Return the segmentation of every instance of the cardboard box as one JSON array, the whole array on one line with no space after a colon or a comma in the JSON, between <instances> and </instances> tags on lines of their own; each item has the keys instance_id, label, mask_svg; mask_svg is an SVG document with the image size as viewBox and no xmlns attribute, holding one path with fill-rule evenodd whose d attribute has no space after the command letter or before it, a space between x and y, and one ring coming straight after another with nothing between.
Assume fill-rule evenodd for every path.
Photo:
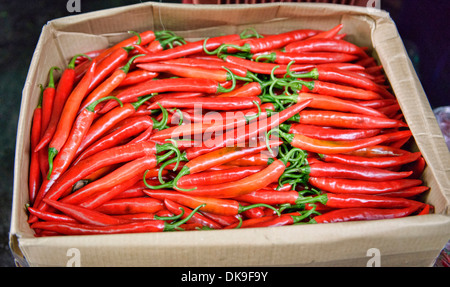
<instances>
[{"instance_id":1,"label":"cardboard box","mask_svg":"<svg viewBox=\"0 0 450 287\"><path fill-rule=\"evenodd\" d=\"M408 57L395 25L387 12L367 8L327 4L278 3L251 5L194 5L145 3L57 19L44 26L32 60L23 92L17 136L13 205L10 235L10 245L19 266L66 266L76 254L82 266L366 266L376 253L381 266L430 266L450 237L450 221L449 210L450 194L449 169L450 155L421 85ZM26 221L25 205L28 201L27 182L29 159L29 141L32 112L38 101L39 84L47 81L47 72L52 65L63 67L74 54L106 47L128 36L127 31L162 30L172 30L190 40L238 32L251 26L262 33L278 33L301 28L329 29L339 23L344 23L343 33L348 33L348 39L358 45L370 47L374 55L384 67L416 142L415 147L422 152L428 164L422 179L432 189L424 197L425 201L435 206L435 214L388 220L237 230L222 230L98 236L72 236L35 238Z\"/></svg>"}]
</instances>

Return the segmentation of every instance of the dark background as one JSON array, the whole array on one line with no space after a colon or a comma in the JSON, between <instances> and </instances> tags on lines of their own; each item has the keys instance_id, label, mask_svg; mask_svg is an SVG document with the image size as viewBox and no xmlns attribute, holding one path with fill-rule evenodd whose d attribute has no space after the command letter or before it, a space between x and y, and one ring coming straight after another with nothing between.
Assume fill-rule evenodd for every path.
<instances>
[{"instance_id":1,"label":"dark background","mask_svg":"<svg viewBox=\"0 0 450 287\"><path fill-rule=\"evenodd\" d=\"M14 157L17 125L21 100L21 95L30 62L42 28L48 20L71 15L78 13L69 13L66 8L67 0L14 1L10 0L0 0L0 123L4 124L0 137L0 174L2 182L0 189L0 266L5 267L15 266L8 245L8 241L13 183ZM450 105L450 67L449 63L450 51L450 32L448 28L450 11L450 0L382 0L381 8L388 11L395 22L424 88L432 108ZM81 0L81 13L144 2L148 1L130 0ZM171 1L166 0L161 2L181 2L175 0Z\"/></svg>"}]
</instances>

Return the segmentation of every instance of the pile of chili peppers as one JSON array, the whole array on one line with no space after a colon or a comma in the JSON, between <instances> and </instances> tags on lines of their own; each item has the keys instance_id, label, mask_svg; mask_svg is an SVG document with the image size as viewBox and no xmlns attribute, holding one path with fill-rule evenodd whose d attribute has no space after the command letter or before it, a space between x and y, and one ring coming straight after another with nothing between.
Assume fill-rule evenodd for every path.
<instances>
[{"instance_id":1,"label":"pile of chili peppers","mask_svg":"<svg viewBox=\"0 0 450 287\"><path fill-rule=\"evenodd\" d=\"M428 189L420 178L426 164L420 152L409 151L407 147L412 135L380 66L365 48L347 42L339 24L328 31L303 29L272 35L262 35L251 28L241 33L215 37L190 42L170 31L147 31L134 34L112 47L73 56L67 67L51 67L47 86L42 86L38 105L34 111L31 132L28 221L37 236L78 235L266 227L396 218L431 213L434 207L418 200ZM55 71L62 71L59 80L55 80Z\"/></svg>"}]
</instances>

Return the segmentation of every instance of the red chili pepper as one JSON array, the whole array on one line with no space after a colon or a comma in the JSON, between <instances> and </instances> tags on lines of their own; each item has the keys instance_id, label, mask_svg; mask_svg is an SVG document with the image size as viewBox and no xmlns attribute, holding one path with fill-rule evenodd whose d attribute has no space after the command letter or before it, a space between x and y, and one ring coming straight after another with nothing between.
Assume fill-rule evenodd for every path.
<instances>
[{"instance_id":1,"label":"red chili pepper","mask_svg":"<svg viewBox=\"0 0 450 287\"><path fill-rule=\"evenodd\" d=\"M67 235L88 235L109 234L132 233L155 232L171 231L175 230L189 220L197 211L200 206L198 208L193 210L190 215L183 219L173 223L167 223L168 220L174 220L179 218L179 215L172 218L167 218L156 220L142 221L110 226L96 226L85 224L58 222L37 222L32 224L30 228L36 229L40 229L52 231Z\"/></svg>"},{"instance_id":2,"label":"red chili pepper","mask_svg":"<svg viewBox=\"0 0 450 287\"><path fill-rule=\"evenodd\" d=\"M313 177L309 177L309 183L315 187L328 192L338 193L367 194L378 194L396 191L420 185L423 184L421 180L412 179L408 179L392 180L381 182L377 182L362 180L354 180L337 178Z\"/></svg>"},{"instance_id":3,"label":"red chili pepper","mask_svg":"<svg viewBox=\"0 0 450 287\"><path fill-rule=\"evenodd\" d=\"M150 72L145 70L139 69L138 69L128 73L124 80L118 85L118 87L122 87L129 86L141 83L145 81L153 79L160 75L158 74L160 73Z\"/></svg>"},{"instance_id":4,"label":"red chili pepper","mask_svg":"<svg viewBox=\"0 0 450 287\"><path fill-rule=\"evenodd\" d=\"M231 198L258 190L277 180L284 171L286 167L286 163L277 159L271 164L259 172L237 181L230 182L205 186L198 186L193 190L187 191L174 187L189 195L222 198Z\"/></svg>"},{"instance_id":5,"label":"red chili pepper","mask_svg":"<svg viewBox=\"0 0 450 287\"><path fill-rule=\"evenodd\" d=\"M219 82L210 79L188 78L168 78L166 79L150 80L124 89L121 93L120 93L115 96L124 103L136 101L139 97L148 95L153 93L174 92L200 92L210 94L215 94L228 92L234 89L235 85L228 89L221 86ZM108 102L98 113L104 113L117 106L114 102ZM140 57L135 60L140 59L144 57Z\"/></svg>"},{"instance_id":6,"label":"red chili pepper","mask_svg":"<svg viewBox=\"0 0 450 287\"><path fill-rule=\"evenodd\" d=\"M135 213L155 213L163 209L164 207L163 201L148 197L139 197L137 198L130 198L114 199L107 202L95 208L95 211L110 215L130 214Z\"/></svg>"},{"instance_id":7,"label":"red chili pepper","mask_svg":"<svg viewBox=\"0 0 450 287\"><path fill-rule=\"evenodd\" d=\"M85 98L81 104L81 110L85 108L93 102L99 99L107 96L111 94L119 85L126 77L130 68L130 67L134 60L138 57L143 56L141 53L140 55L136 55L130 58L130 60L122 67L114 70L110 76L108 72L105 76L102 76L98 82L95 82L96 79L95 76L92 82L96 88ZM99 65L97 69L102 69L101 65ZM112 57L117 55L111 54ZM106 79L102 78L105 77Z\"/></svg>"},{"instance_id":8,"label":"red chili pepper","mask_svg":"<svg viewBox=\"0 0 450 287\"><path fill-rule=\"evenodd\" d=\"M191 42L184 45L175 47L171 49L167 49L162 51L147 55L138 59L135 63L143 63L161 61L167 60L184 57L198 53L202 52L204 48L204 40L198 40L200 41ZM209 37L208 42L205 46L208 50L217 48L222 44L231 41L239 39L241 35L235 34L231 34L229 35L221 36L210 38Z\"/></svg>"},{"instance_id":9,"label":"red chili pepper","mask_svg":"<svg viewBox=\"0 0 450 287\"><path fill-rule=\"evenodd\" d=\"M248 228L253 226L254 225L265 222L270 221L280 216L276 215L271 215L269 216L265 216L257 218L246 219L239 222L233 223L224 227L224 229L229 229L244 228Z\"/></svg>"},{"instance_id":10,"label":"red chili pepper","mask_svg":"<svg viewBox=\"0 0 450 287\"><path fill-rule=\"evenodd\" d=\"M109 130L117 124L124 119L136 114L137 109L148 100L151 96L147 96L134 103L127 103L114 109L98 118L92 125L89 130L85 137L82 141L77 151L77 155L78 155L89 146L98 140Z\"/></svg>"},{"instance_id":11,"label":"red chili pepper","mask_svg":"<svg viewBox=\"0 0 450 287\"><path fill-rule=\"evenodd\" d=\"M338 129L332 128L313 125L309 125L301 124L293 123L295 124L282 124L281 128L289 133L294 134L301 134L308 137L315 139L335 141L354 140L366 138L375 136L380 133L380 129Z\"/></svg>"},{"instance_id":12,"label":"red chili pepper","mask_svg":"<svg viewBox=\"0 0 450 287\"><path fill-rule=\"evenodd\" d=\"M124 47L127 47L137 43L143 45L147 44L151 42L155 39L157 35L159 36L166 33L165 31L157 32L156 31L156 35L153 31L145 31L137 35L133 36L122 41L106 49L94 58L99 62L108 57L111 53ZM76 67L75 71L76 75L76 79L84 75L85 71L88 70L89 66L88 62L86 62Z\"/></svg>"},{"instance_id":13,"label":"red chili pepper","mask_svg":"<svg viewBox=\"0 0 450 287\"><path fill-rule=\"evenodd\" d=\"M174 65L181 65L191 67L196 67L205 69L222 70L224 66L229 69L233 74L239 77L247 77L249 76L247 68L238 65L232 64L222 61L218 58L210 59L186 58L179 58L160 62L161 64Z\"/></svg>"},{"instance_id":14,"label":"red chili pepper","mask_svg":"<svg viewBox=\"0 0 450 287\"><path fill-rule=\"evenodd\" d=\"M239 218L242 218L242 215L228 216L215 214L213 213L202 211L202 214L206 217L211 219L218 223L223 227L224 227L228 226L237 222L239 222Z\"/></svg>"},{"instance_id":15,"label":"red chili pepper","mask_svg":"<svg viewBox=\"0 0 450 287\"><path fill-rule=\"evenodd\" d=\"M53 159L58 153L64 145L68 137L76 117L82 100L86 96L89 85L92 80L95 69L96 63L94 59L89 70L82 79L77 85L66 100L63 110L61 112L61 116L52 139L49 144L48 153L48 160L50 165L52 165Z\"/></svg>"},{"instance_id":16,"label":"red chili pepper","mask_svg":"<svg viewBox=\"0 0 450 287\"><path fill-rule=\"evenodd\" d=\"M351 54L340 53L318 52L305 52L305 53L287 52L275 51L270 53L257 53L252 56L253 60L257 61L266 60L273 63L282 64L286 65L293 61L297 64L315 64L313 65L332 63L342 63L356 61L359 57Z\"/></svg>"},{"instance_id":17,"label":"red chili pepper","mask_svg":"<svg viewBox=\"0 0 450 287\"><path fill-rule=\"evenodd\" d=\"M265 204L258 204L243 206L238 201L230 199L226 199L210 197L192 196L182 193L176 191L164 190L144 190L144 193L153 198L161 200L169 200L188 207L193 208L201 204L205 205L198 210L201 212L208 212L213 214L229 216L237 215L251 209L264 206L269 208L274 209L274 208ZM171 210L170 208L167 209Z\"/></svg>"},{"instance_id":18,"label":"red chili pepper","mask_svg":"<svg viewBox=\"0 0 450 287\"><path fill-rule=\"evenodd\" d=\"M272 227L277 227L291 225L302 222L303 221L315 213L314 209L304 212L296 212L288 214L282 214L282 215L278 217L274 217L270 220L253 224L247 227L251 228Z\"/></svg>"},{"instance_id":19,"label":"red chili pepper","mask_svg":"<svg viewBox=\"0 0 450 287\"><path fill-rule=\"evenodd\" d=\"M290 71L297 72L306 71L315 67L316 65L311 64L297 65L296 64L288 66L289 65L281 65L270 63L258 62L230 55L221 55L220 57L227 63L232 64L248 69L248 71L259 74L264 74L269 75L272 73L275 75L279 75L287 73L288 67Z\"/></svg>"},{"instance_id":20,"label":"red chili pepper","mask_svg":"<svg viewBox=\"0 0 450 287\"><path fill-rule=\"evenodd\" d=\"M42 181L42 174L40 169L39 158L38 152L35 149L40 139L41 135L41 126L42 108L41 104L42 100L42 92L39 98L38 104L34 110L33 114L31 130L30 141L30 157L29 176L28 180L29 194L29 200L32 205L41 185Z\"/></svg>"},{"instance_id":21,"label":"red chili pepper","mask_svg":"<svg viewBox=\"0 0 450 287\"><path fill-rule=\"evenodd\" d=\"M223 170L205 171L193 174L186 175L177 180L177 184L179 187L188 186L194 186L214 184L228 182L241 179L248 176L260 171L265 167L259 166L253 166L249 167L242 167L232 168L227 170Z\"/></svg>"},{"instance_id":22,"label":"red chili pepper","mask_svg":"<svg viewBox=\"0 0 450 287\"><path fill-rule=\"evenodd\" d=\"M231 70L227 67L228 70L224 70L225 65L221 65L224 67L214 68L214 69L195 66L182 65L169 63L147 63L143 64L138 64L137 67L148 71L159 73L167 73L176 76L186 78L202 78L214 80L218 82L225 82L233 79L233 76L236 80L251 81L251 79L247 77L247 73L243 77L233 74L232 74Z\"/></svg>"},{"instance_id":23,"label":"red chili pepper","mask_svg":"<svg viewBox=\"0 0 450 287\"><path fill-rule=\"evenodd\" d=\"M390 209L368 208L353 208L341 209L333 210L313 218L309 223L326 223L343 222L354 221L373 220L377 220L397 218L405 217L410 215L416 211L420 206L412 206L407 208L395 209Z\"/></svg>"},{"instance_id":24,"label":"red chili pepper","mask_svg":"<svg viewBox=\"0 0 450 287\"><path fill-rule=\"evenodd\" d=\"M220 141L214 139L203 141L202 146L187 149L186 152L188 158L194 158L202 154L227 146L235 146L244 142L251 138L256 138L263 135L273 128L278 126L298 113L309 105L312 100L306 100L293 105L277 113L275 113L268 118L253 122L247 125L244 132L238 132L235 130L231 130L225 133Z\"/></svg>"},{"instance_id":25,"label":"red chili pepper","mask_svg":"<svg viewBox=\"0 0 450 287\"><path fill-rule=\"evenodd\" d=\"M97 211L88 209L75 205L65 204L61 202L57 201L50 200L44 199L45 202L56 209L60 211L68 216L73 218L82 223L99 226L104 226L121 224L128 223L130 222L127 220L122 220Z\"/></svg>"},{"instance_id":26,"label":"red chili pepper","mask_svg":"<svg viewBox=\"0 0 450 287\"><path fill-rule=\"evenodd\" d=\"M150 155L140 158L136 159L123 165L117 169L102 178L87 185L73 193L61 199L63 203L64 202L70 204L77 204L83 201L87 198L95 194L99 194L104 192L108 192L109 189L138 175L144 174L145 170L153 168L156 166L157 162L155 155Z\"/></svg>"},{"instance_id":27,"label":"red chili pepper","mask_svg":"<svg viewBox=\"0 0 450 287\"><path fill-rule=\"evenodd\" d=\"M244 156L238 159L236 159L227 163L225 163L226 165L239 166L264 166L268 165L273 162L274 158L270 153L262 153L262 152L257 154Z\"/></svg>"},{"instance_id":28,"label":"red chili pepper","mask_svg":"<svg viewBox=\"0 0 450 287\"><path fill-rule=\"evenodd\" d=\"M300 112L300 123L304 124L342 128L363 129L383 129L403 127L407 127L407 124L401 121L384 117L377 117L353 113L347 113L332 111L305 110Z\"/></svg>"},{"instance_id":29,"label":"red chili pepper","mask_svg":"<svg viewBox=\"0 0 450 287\"><path fill-rule=\"evenodd\" d=\"M317 162L307 166L300 168L302 172L307 174L312 177L327 177L342 178L363 180L374 181L381 181L396 180L406 178L410 176L413 172L396 172L383 169L369 167L365 167L346 164L330 163Z\"/></svg>"},{"instance_id":30,"label":"red chili pepper","mask_svg":"<svg viewBox=\"0 0 450 287\"><path fill-rule=\"evenodd\" d=\"M60 151L55 158L54 162L49 162L49 170L47 178L50 182L51 179L54 182L61 174L65 172L74 159L79 146L84 137L91 125L94 119L95 111L95 106L102 101L108 100L114 97L104 97L104 98L97 100L91 104L86 108L77 116L66 141Z\"/></svg>"},{"instance_id":31,"label":"red chili pepper","mask_svg":"<svg viewBox=\"0 0 450 287\"><path fill-rule=\"evenodd\" d=\"M360 105L352 100L341 99L341 98L325 95L316 94L310 93L299 92L298 95L288 95L276 96L275 99L280 100L285 100L295 102L303 101L309 99L313 99L309 107L322 110L333 111L348 112L358 114L362 114L377 117L385 118L386 116L378 110ZM271 98L266 95L262 98L268 98L269 101Z\"/></svg>"},{"instance_id":32,"label":"red chili pepper","mask_svg":"<svg viewBox=\"0 0 450 287\"><path fill-rule=\"evenodd\" d=\"M429 190L430 188L426 186L414 186L416 187L407 188L402 190L391 192L379 194L379 196L392 197L411 198L421 194Z\"/></svg>"},{"instance_id":33,"label":"red chili pepper","mask_svg":"<svg viewBox=\"0 0 450 287\"><path fill-rule=\"evenodd\" d=\"M50 118L48 126L35 149L36 151L44 148L51 140L56 130L56 128L66 101L71 92L72 92L75 80L75 74L74 67L75 69L74 59L80 55L75 55L69 63L67 68L63 72L56 88L54 101Z\"/></svg>"},{"instance_id":34,"label":"red chili pepper","mask_svg":"<svg viewBox=\"0 0 450 287\"><path fill-rule=\"evenodd\" d=\"M28 206L27 209L30 214L44 221L51 221L64 222L75 223L79 223L79 221L73 218L63 214L58 213L54 213L40 210Z\"/></svg>"},{"instance_id":35,"label":"red chili pepper","mask_svg":"<svg viewBox=\"0 0 450 287\"><path fill-rule=\"evenodd\" d=\"M148 116L141 116L139 117L132 117L128 123L122 126L118 129L107 134L95 141L84 150L78 149L77 157L74 161L74 164L76 164L82 160L91 156L101 151L115 146L122 143L125 140L137 135L142 132L148 129L153 127L153 120Z\"/></svg>"},{"instance_id":36,"label":"red chili pepper","mask_svg":"<svg viewBox=\"0 0 450 287\"><path fill-rule=\"evenodd\" d=\"M159 145L152 142L141 142L136 144L127 144L102 151L82 161L70 168L52 185L41 187L33 207L35 207L41 210L46 208L45 203L41 203L43 197L54 200L58 200L61 196L77 182L93 172L107 166L134 160L143 157L152 156L165 150L173 148L172 144ZM157 156L158 161L164 160L165 155L161 156Z\"/></svg>"},{"instance_id":37,"label":"red chili pepper","mask_svg":"<svg viewBox=\"0 0 450 287\"><path fill-rule=\"evenodd\" d=\"M261 103L260 97L252 96L247 96L245 97L224 97L220 98L212 97L197 97L191 98L187 101L181 98L164 98L155 103L151 104L147 109L158 109L158 104L165 108L199 108L209 110L218 110L231 111L255 108L255 101L259 106Z\"/></svg>"},{"instance_id":38,"label":"red chili pepper","mask_svg":"<svg viewBox=\"0 0 450 287\"><path fill-rule=\"evenodd\" d=\"M218 55L223 49L228 53L233 53L238 51L243 52L252 53L252 54L260 52L269 51L281 48L290 43L295 41L299 41L318 34L317 30L304 29L300 29L278 34L270 35L260 38L255 38L243 39L221 45L217 50Z\"/></svg>"},{"instance_id":39,"label":"red chili pepper","mask_svg":"<svg viewBox=\"0 0 450 287\"><path fill-rule=\"evenodd\" d=\"M342 24L338 24L338 25L329 30L325 31L323 31L315 35L310 37L309 39L324 39L333 38L337 36L338 34L342 29L344 25Z\"/></svg>"},{"instance_id":40,"label":"red chili pepper","mask_svg":"<svg viewBox=\"0 0 450 287\"><path fill-rule=\"evenodd\" d=\"M310 38L302 41L299 41L286 45L283 50L286 52L332 52L341 53L352 54L356 55L360 57L368 57L364 50L360 47L356 45L345 40L329 38Z\"/></svg>"},{"instance_id":41,"label":"red chili pepper","mask_svg":"<svg viewBox=\"0 0 450 287\"><path fill-rule=\"evenodd\" d=\"M370 146L376 145L386 141L389 139L389 135L379 135L367 138L359 139L356 140L336 141L323 140L310 138L301 134L292 134L283 132L278 130L278 134L294 147L299 148L306 151L313 152L321 154L339 154L348 152L360 149L365 147ZM272 130L270 133L277 130Z\"/></svg>"},{"instance_id":42,"label":"red chili pepper","mask_svg":"<svg viewBox=\"0 0 450 287\"><path fill-rule=\"evenodd\" d=\"M332 155L328 154L323 155L322 159L327 162L345 163L350 164L372 167L383 168L387 168L391 167L400 166L412 162L416 160L421 156L421 152L416 152L414 153L408 153L404 155L398 156L393 156L371 157L373 158L359 156L339 154Z\"/></svg>"},{"instance_id":43,"label":"red chili pepper","mask_svg":"<svg viewBox=\"0 0 450 287\"><path fill-rule=\"evenodd\" d=\"M399 156L409 154L411 153L405 150L385 145L376 145L378 146L369 147L358 150L348 153L348 155L351 155L365 157L374 157L393 156Z\"/></svg>"},{"instance_id":44,"label":"red chili pepper","mask_svg":"<svg viewBox=\"0 0 450 287\"><path fill-rule=\"evenodd\" d=\"M310 92L323 95L333 96L339 98L358 100L365 100L363 101L372 100L380 100L384 98L381 95L375 92L368 90L333 83L315 80L313 81L303 81L297 80L290 84L291 87L295 87L292 83L297 83L303 86L298 88L301 92Z\"/></svg>"},{"instance_id":45,"label":"red chili pepper","mask_svg":"<svg viewBox=\"0 0 450 287\"><path fill-rule=\"evenodd\" d=\"M389 98L396 99L393 95L384 88L367 78L351 72L340 70L335 68L321 67L319 66L307 73L289 73L290 76L296 78L307 78L327 82L342 84L350 86L361 89L368 90L372 91L381 95L385 98Z\"/></svg>"},{"instance_id":46,"label":"red chili pepper","mask_svg":"<svg viewBox=\"0 0 450 287\"><path fill-rule=\"evenodd\" d=\"M194 158L195 157L191 158L187 155L185 155L188 162L186 163L175 178L170 184L171 188L177 186L178 182L183 176L191 174L195 174L223 164L247 155L255 154L264 150L267 148L266 143L260 144L254 147L239 147L235 146L231 147L224 147L210 152ZM271 146L277 146L281 144L281 141L275 141L271 143ZM168 164L172 162L170 160L166 162ZM180 189L179 185L177 188Z\"/></svg>"}]
</instances>

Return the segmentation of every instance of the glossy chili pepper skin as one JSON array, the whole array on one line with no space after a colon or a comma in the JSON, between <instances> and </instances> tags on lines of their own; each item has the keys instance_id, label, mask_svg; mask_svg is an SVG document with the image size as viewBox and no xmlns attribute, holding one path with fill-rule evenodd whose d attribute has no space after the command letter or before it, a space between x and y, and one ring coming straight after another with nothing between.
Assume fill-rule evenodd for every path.
<instances>
[{"instance_id":1,"label":"glossy chili pepper skin","mask_svg":"<svg viewBox=\"0 0 450 287\"><path fill-rule=\"evenodd\" d=\"M286 52L276 51L269 54L259 53L254 54L253 59L257 61L261 59L267 59L271 62L278 64L282 64L286 65L293 61L297 64L311 64L316 65L320 64L335 63L351 62L358 59L358 57L352 54L338 53L316 52L306 53Z\"/></svg>"},{"instance_id":2,"label":"glossy chili pepper skin","mask_svg":"<svg viewBox=\"0 0 450 287\"><path fill-rule=\"evenodd\" d=\"M357 208L339 209L328 212L318 216L314 217L311 222L314 223L325 223L346 222L351 221L374 220L379 220L386 219L399 218L411 215L414 212L420 207L418 206L414 206L412 207L393 209L365 208Z\"/></svg>"},{"instance_id":3,"label":"glossy chili pepper skin","mask_svg":"<svg viewBox=\"0 0 450 287\"><path fill-rule=\"evenodd\" d=\"M117 86L120 87L124 87L137 84L149 80L156 78L159 74L160 73L150 72L145 70L139 69L138 69L128 73L124 80Z\"/></svg>"},{"instance_id":4,"label":"glossy chili pepper skin","mask_svg":"<svg viewBox=\"0 0 450 287\"><path fill-rule=\"evenodd\" d=\"M287 45L283 48L287 52L334 52L339 53L354 54L359 56L366 57L367 55L360 47L347 41L343 40L339 40L331 38L318 38L314 39L309 38L302 41L298 41Z\"/></svg>"},{"instance_id":5,"label":"glossy chili pepper skin","mask_svg":"<svg viewBox=\"0 0 450 287\"><path fill-rule=\"evenodd\" d=\"M301 89L302 92L311 92L319 94L332 96L345 99L362 100L366 101L371 100L380 100L384 98L381 95L373 91L367 90L329 82L316 80L308 82L303 82L304 85Z\"/></svg>"},{"instance_id":6,"label":"glossy chili pepper skin","mask_svg":"<svg viewBox=\"0 0 450 287\"><path fill-rule=\"evenodd\" d=\"M83 78L77 85L66 100L64 107L61 113L61 117L59 121L52 139L49 144L49 163L53 158L61 149L65 143L69 135L71 128L76 117L82 100L85 96L92 80L94 75L96 64L94 59L90 68L87 72Z\"/></svg>"},{"instance_id":7,"label":"glossy chili pepper skin","mask_svg":"<svg viewBox=\"0 0 450 287\"><path fill-rule=\"evenodd\" d=\"M107 190L124 181L133 177L138 174L144 174L145 170L150 169L156 166L156 159L155 155L151 155L131 161L132 162L127 163L104 177L96 181L91 183L71 194L65 197L61 200L66 203L75 204L80 203L88 197L101 192L107 192Z\"/></svg>"},{"instance_id":8,"label":"glossy chili pepper skin","mask_svg":"<svg viewBox=\"0 0 450 287\"><path fill-rule=\"evenodd\" d=\"M272 73L275 75L281 75L286 73L288 69L288 65L285 64L283 65L272 63L259 62L253 61L230 55L221 56L227 63L237 65L245 68L254 73L261 74L269 75ZM302 64L304 65L297 64L289 66L289 70L293 72L300 72L310 70L316 66L313 64Z\"/></svg>"},{"instance_id":9,"label":"glossy chili pepper skin","mask_svg":"<svg viewBox=\"0 0 450 287\"><path fill-rule=\"evenodd\" d=\"M167 49L153 54L150 54L137 60L136 63L140 63L153 62L167 60L184 57L190 55L202 52L203 48L204 40L199 41L191 42L184 45L175 47L171 49ZM236 34L221 36L208 39L206 46L208 50L217 48L223 43L235 40L240 39L240 36Z\"/></svg>"},{"instance_id":10,"label":"glossy chili pepper skin","mask_svg":"<svg viewBox=\"0 0 450 287\"><path fill-rule=\"evenodd\" d=\"M61 222L78 223L80 222L71 217L64 214L45 211L39 210L32 207L27 207L27 211L32 215L44 221L45 221L53 222L51 221Z\"/></svg>"},{"instance_id":11,"label":"glossy chili pepper skin","mask_svg":"<svg viewBox=\"0 0 450 287\"><path fill-rule=\"evenodd\" d=\"M139 84L131 86L125 89L120 93L115 96L124 103L137 101L139 97L154 93L171 92L200 92L210 94L215 94L221 91L220 83L211 79L187 78L166 78L168 79L149 80ZM115 102L109 102L98 112L104 113L117 106ZM144 57L140 57L135 60L140 59Z\"/></svg>"},{"instance_id":12,"label":"glossy chili pepper skin","mask_svg":"<svg viewBox=\"0 0 450 287\"><path fill-rule=\"evenodd\" d=\"M249 109L255 107L255 102L261 104L260 98L253 96L247 96L245 97L231 97L227 98L205 97L198 97L190 98L187 102L185 99L175 98L168 98L162 99L156 103L153 104L148 107L150 109L155 109L159 108L158 104L167 109L172 108L193 108L200 107L206 110L231 111Z\"/></svg>"},{"instance_id":13,"label":"glossy chili pepper skin","mask_svg":"<svg viewBox=\"0 0 450 287\"><path fill-rule=\"evenodd\" d=\"M234 197L254 191L265 187L279 177L284 171L286 167L284 163L279 160L275 160L272 164L267 167L260 172L249 176L243 179L232 182L227 183L204 186L200 186L193 190L189 191L182 191L189 195L198 196L212 197L223 198L230 198Z\"/></svg>"},{"instance_id":14,"label":"glossy chili pepper skin","mask_svg":"<svg viewBox=\"0 0 450 287\"><path fill-rule=\"evenodd\" d=\"M332 154L327 154L323 156L323 160L327 162L331 162L351 164L371 167L384 168L399 166L412 162L416 160L422 155L419 151L414 153L408 153L404 155L398 156L369 157L365 157L353 155L340 154L330 155Z\"/></svg>"},{"instance_id":15,"label":"glossy chili pepper skin","mask_svg":"<svg viewBox=\"0 0 450 287\"><path fill-rule=\"evenodd\" d=\"M372 195L396 191L421 185L422 181L421 180L409 179L391 180L383 182L377 182L362 180L356 180L336 178L313 177L309 177L309 183L314 186L320 189L328 192L341 193L366 194L372 194Z\"/></svg>"},{"instance_id":16,"label":"glossy chili pepper skin","mask_svg":"<svg viewBox=\"0 0 450 287\"><path fill-rule=\"evenodd\" d=\"M29 199L31 204L33 203L36 197L42 182L42 175L39 162L39 156L38 151L35 151L35 148L39 142L41 135L41 125L42 109L41 102L42 98L42 94L41 94L37 105L33 112L32 124L31 128L30 141L30 162L28 183L29 193Z\"/></svg>"},{"instance_id":17,"label":"glossy chili pepper skin","mask_svg":"<svg viewBox=\"0 0 450 287\"><path fill-rule=\"evenodd\" d=\"M46 203L67 215L73 218L82 223L93 225L102 226L114 225L128 223L128 220L121 220L97 211L84 208L74 205L65 204L58 201L45 200Z\"/></svg>"},{"instance_id":18,"label":"glossy chili pepper skin","mask_svg":"<svg viewBox=\"0 0 450 287\"><path fill-rule=\"evenodd\" d=\"M248 69L244 67L237 65L228 63L224 61L217 60L217 57L213 60L202 59L190 58L180 58L161 62L163 64L171 64L187 66L192 67L197 67L205 69L218 70L223 70L223 67L227 67L231 72L237 76L242 77L247 77L248 73Z\"/></svg>"},{"instance_id":19,"label":"glossy chili pepper skin","mask_svg":"<svg viewBox=\"0 0 450 287\"><path fill-rule=\"evenodd\" d=\"M330 163L316 162L305 168L305 172L312 177L327 177L342 178L363 180L374 181L385 181L402 179L407 178L413 173L411 172L397 172L391 171L384 169L365 167L346 164L336 164Z\"/></svg>"},{"instance_id":20,"label":"glossy chili pepper skin","mask_svg":"<svg viewBox=\"0 0 450 287\"><path fill-rule=\"evenodd\" d=\"M294 134L301 134L308 137L315 139L334 141L356 140L375 136L379 134L381 130L379 129L339 129L319 126L313 125L299 124L293 123L293 124L285 126L284 127L287 132Z\"/></svg>"},{"instance_id":21,"label":"glossy chili pepper skin","mask_svg":"<svg viewBox=\"0 0 450 287\"><path fill-rule=\"evenodd\" d=\"M155 213L159 211L163 210L164 206L163 202L159 200L153 198L145 197L140 197L134 198L113 199L95 208L95 211L110 215L118 215L138 213Z\"/></svg>"}]
</instances>

